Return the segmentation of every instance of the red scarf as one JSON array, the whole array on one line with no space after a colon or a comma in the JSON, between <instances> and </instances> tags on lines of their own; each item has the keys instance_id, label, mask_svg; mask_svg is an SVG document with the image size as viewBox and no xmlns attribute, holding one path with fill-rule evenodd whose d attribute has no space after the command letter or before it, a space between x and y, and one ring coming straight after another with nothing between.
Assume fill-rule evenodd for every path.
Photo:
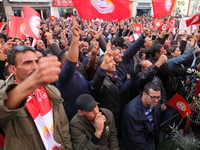
<instances>
[{"instance_id":1,"label":"red scarf","mask_svg":"<svg viewBox=\"0 0 200 150\"><path fill-rule=\"evenodd\" d=\"M25 106L34 121L38 131L40 135L44 145L47 150L60 149L62 148L61 144L57 143L54 139L54 132L53 134L54 129L53 122L53 118L52 107L50 101L46 92L44 88L42 87L38 88L33 92L33 93L28 96L26 105Z\"/></svg>"}]
</instances>

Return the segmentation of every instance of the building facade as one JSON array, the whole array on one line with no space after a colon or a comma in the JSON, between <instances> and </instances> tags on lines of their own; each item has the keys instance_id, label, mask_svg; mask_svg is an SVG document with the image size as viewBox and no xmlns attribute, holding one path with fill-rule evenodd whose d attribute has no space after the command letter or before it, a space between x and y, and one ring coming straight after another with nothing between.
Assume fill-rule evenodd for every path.
<instances>
[{"instance_id":1,"label":"building facade","mask_svg":"<svg viewBox=\"0 0 200 150\"><path fill-rule=\"evenodd\" d=\"M0 16L5 16L8 20L10 17L10 15L19 16L23 16L22 8L25 4L33 8L40 13L42 19L46 19L50 16L61 17L67 17L76 12L76 10L74 7L72 0L0 0ZM176 0L176 1L172 16L173 15L191 16L193 15L200 11L200 1L198 0ZM131 16L142 15L153 15L153 13L152 0L130 0L130 4Z\"/></svg>"}]
</instances>

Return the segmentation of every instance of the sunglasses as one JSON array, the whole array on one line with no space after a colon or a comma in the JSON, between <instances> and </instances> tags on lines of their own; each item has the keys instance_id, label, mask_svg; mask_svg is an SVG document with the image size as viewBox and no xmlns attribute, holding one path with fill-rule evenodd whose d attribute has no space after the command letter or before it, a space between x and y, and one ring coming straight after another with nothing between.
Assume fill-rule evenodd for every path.
<instances>
[{"instance_id":1,"label":"sunglasses","mask_svg":"<svg viewBox=\"0 0 200 150\"><path fill-rule=\"evenodd\" d=\"M12 53L8 55L10 55L10 61L9 61L11 65L14 65L14 60L13 62L14 58L14 54L17 52L21 52L26 51L28 50L36 52L34 51L36 51L34 47L25 45L18 45L20 46L15 46L10 50L11 52L9 53Z\"/></svg>"}]
</instances>

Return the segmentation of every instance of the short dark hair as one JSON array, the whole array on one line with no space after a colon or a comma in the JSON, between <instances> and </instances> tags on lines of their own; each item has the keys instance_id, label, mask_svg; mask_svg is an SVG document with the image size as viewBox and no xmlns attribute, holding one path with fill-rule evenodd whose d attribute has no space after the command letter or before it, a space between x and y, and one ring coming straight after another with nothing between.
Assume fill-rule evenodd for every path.
<instances>
[{"instance_id":1,"label":"short dark hair","mask_svg":"<svg viewBox=\"0 0 200 150\"><path fill-rule=\"evenodd\" d=\"M15 46L9 50L8 54L7 55L8 64L11 65L16 65L16 54L19 53L24 53L28 51L31 51L35 53L36 51L34 47L25 45L21 45L19 46Z\"/></svg>"},{"instance_id":2,"label":"short dark hair","mask_svg":"<svg viewBox=\"0 0 200 150\"><path fill-rule=\"evenodd\" d=\"M148 94L149 94L149 90L151 89L155 91L161 91L161 88L154 82L149 82L145 84L143 91L144 92Z\"/></svg>"},{"instance_id":3,"label":"short dark hair","mask_svg":"<svg viewBox=\"0 0 200 150\"><path fill-rule=\"evenodd\" d=\"M62 50L58 57L58 59L61 63L64 59L64 57L65 53L69 50Z\"/></svg>"},{"instance_id":4,"label":"short dark hair","mask_svg":"<svg viewBox=\"0 0 200 150\"><path fill-rule=\"evenodd\" d=\"M36 50L36 51L40 52L43 56L44 57L48 56L47 55L45 51L40 49Z\"/></svg>"},{"instance_id":5,"label":"short dark hair","mask_svg":"<svg viewBox=\"0 0 200 150\"><path fill-rule=\"evenodd\" d=\"M151 57L155 57L156 52L159 53L160 53L160 49L164 46L161 44L156 44L152 45L152 46L150 50L150 53Z\"/></svg>"},{"instance_id":6,"label":"short dark hair","mask_svg":"<svg viewBox=\"0 0 200 150\"><path fill-rule=\"evenodd\" d=\"M122 37L118 37L116 40L116 45L121 47L122 46L124 42L124 38Z\"/></svg>"}]
</instances>

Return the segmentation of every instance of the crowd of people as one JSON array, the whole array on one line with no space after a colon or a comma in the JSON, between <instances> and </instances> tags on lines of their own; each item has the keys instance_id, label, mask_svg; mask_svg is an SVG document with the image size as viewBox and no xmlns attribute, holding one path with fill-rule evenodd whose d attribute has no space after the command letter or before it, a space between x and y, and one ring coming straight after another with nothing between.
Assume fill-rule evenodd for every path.
<instances>
[{"instance_id":1,"label":"crowd of people","mask_svg":"<svg viewBox=\"0 0 200 150\"><path fill-rule=\"evenodd\" d=\"M189 33L186 31L179 33L179 24L180 18L176 18L175 24L176 32L174 33L172 28L162 31L152 26L153 17L149 16L139 16L133 17L116 22L106 21L101 19L87 20L83 20L77 15L69 18L58 18L52 21L48 20L41 20L40 37L35 46L32 45L33 39L28 37L23 41L19 39L10 37L5 28L1 31L0 38L0 121L1 134L5 139L1 148L6 150L17 149L32 149L36 150L51 149L74 149L78 150L82 149L101 150L111 149L142 150L157 150L159 143L160 123L165 121L172 117L177 111L165 103L178 92L184 97L183 82L189 85L193 82L188 75L188 68L200 69L200 26L198 26L194 32ZM136 33L134 24L142 24L143 28L143 32L139 34ZM162 22L167 22L170 17L165 17ZM165 128L163 132L169 132L169 128Z\"/></svg>"}]
</instances>

